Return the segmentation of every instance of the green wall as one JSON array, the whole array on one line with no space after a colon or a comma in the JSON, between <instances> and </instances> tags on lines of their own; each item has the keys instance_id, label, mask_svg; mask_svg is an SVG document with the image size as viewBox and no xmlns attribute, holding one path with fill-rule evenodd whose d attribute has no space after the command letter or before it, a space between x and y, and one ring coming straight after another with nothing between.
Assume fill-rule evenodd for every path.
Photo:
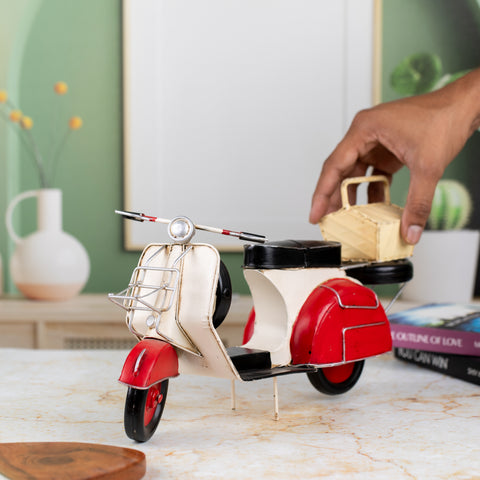
<instances>
[{"instance_id":1,"label":"green wall","mask_svg":"<svg viewBox=\"0 0 480 480\"><path fill-rule=\"evenodd\" d=\"M35 123L32 131L45 157L50 154L50 139L54 112L67 119L75 113L84 119L84 128L71 134L59 162L55 185L64 191L64 229L78 238L86 248L91 258L91 273L86 291L118 290L128 279L129 271L137 256L122 252L122 234L120 220L113 215L113 210L122 205L122 142L121 41L121 3L117 0L83 0L79 2L72 0L45 0L37 2L27 1L22 15L15 17L17 28L14 34L14 44L23 44L23 51L15 51L16 57L7 59L7 89L21 109L32 117ZM22 148L18 157L2 158L2 168L11 164L9 175L17 177L8 190L8 198L17 192L40 187L30 158ZM31 212L35 209L33 201L21 208L18 213L21 218L20 231L25 234L33 229ZM59 79L69 84L69 93L63 97L54 96L53 85ZM5 262L11 252L11 243L5 253L5 233L3 229L1 240ZM1 0L1 12L11 12L11 1ZM36 13L31 21L28 17L33 9Z\"/></svg>"},{"instance_id":2,"label":"green wall","mask_svg":"<svg viewBox=\"0 0 480 480\"><path fill-rule=\"evenodd\" d=\"M394 68L404 58L416 53L437 54L443 63L443 73L453 73L467 69L480 67L480 1L473 0L383 0L383 10L382 101L395 100L401 96L394 91L390 83L390 75ZM474 229L480 229L480 190L478 186L480 179L479 161L480 157L480 132L475 132L459 155L446 169L443 177L457 179L465 183L473 198L474 208L468 227ZM406 198L409 178L408 170L404 169L396 175L392 187L392 198L395 203L404 204ZM478 267L475 294L480 295L480 268ZM454 256L456 252L449 252Z\"/></svg>"},{"instance_id":3,"label":"green wall","mask_svg":"<svg viewBox=\"0 0 480 480\"><path fill-rule=\"evenodd\" d=\"M35 119L34 133L42 150L48 154L52 117L60 102L59 116L80 115L84 121L83 129L71 135L60 159L55 185L64 191L64 229L78 238L89 251L91 262L91 275L85 290L89 292L115 291L124 288L139 254L123 251L122 222L112 211L122 206L122 97L121 0L0 0L0 89L6 88L19 107ZM480 65L478 42L478 16L464 14L468 9L478 7L476 0L383 0L383 100L390 100L398 97L389 86L388 74L404 56L420 51L434 51L440 55L447 71ZM0 121L0 252L3 259L6 291L15 291L8 279L8 262L13 250L4 227L4 214L8 201L21 191L38 188L39 184L30 159L20 147L16 136ZM470 169L476 169L474 162L480 150L478 134L467 146L466 151L446 174L470 180ZM247 289L240 270L241 254L225 254L224 258L232 275L234 290L245 294ZM33 202L17 211L20 232L24 234L33 229ZM409 175L402 173L396 177L392 193L395 202L403 204ZM52 92L52 85L59 80L66 81L70 89L66 97L58 98Z\"/></svg>"},{"instance_id":4,"label":"green wall","mask_svg":"<svg viewBox=\"0 0 480 480\"><path fill-rule=\"evenodd\" d=\"M418 52L424 52L438 55L442 61L444 73L451 73L480 66L480 8L477 0L383 0L382 79L382 101L388 101L401 98L390 86L390 74L403 58ZM446 170L445 177L461 179L469 186L473 194L476 189L472 180L472 172L479 171L476 165L480 150L480 134L475 134L458 157ZM392 188L392 199L401 205L405 202L409 176L405 169L396 176ZM476 228L480 225L480 221L473 217L472 224ZM480 204L480 197L476 203Z\"/></svg>"},{"instance_id":5,"label":"green wall","mask_svg":"<svg viewBox=\"0 0 480 480\"><path fill-rule=\"evenodd\" d=\"M0 29L7 40L0 48L0 89L6 89L22 110L33 118L35 123L33 132L41 150L47 158L51 149L51 129L54 114L66 119L75 114L81 116L84 122L82 129L71 134L60 159L54 186L63 189L64 229L79 239L89 252L91 263L91 275L85 288L87 292L117 291L124 288L138 259L138 253L123 251L122 220L112 212L123 206L122 191L122 1L116 0L0 0ZM0 250L3 260L6 292L15 290L8 277L8 261L14 249L4 228L4 214L8 200L21 191L39 188L38 179L30 157L18 145L18 138L1 123L0 130L0 163L1 193ZM230 268L234 290L241 292L247 291L240 268L241 258L240 254L226 254L222 256ZM26 234L34 229L34 201L16 209L19 233ZM68 83L69 91L65 97L55 96L52 89L54 83L60 80Z\"/></svg>"}]
</instances>

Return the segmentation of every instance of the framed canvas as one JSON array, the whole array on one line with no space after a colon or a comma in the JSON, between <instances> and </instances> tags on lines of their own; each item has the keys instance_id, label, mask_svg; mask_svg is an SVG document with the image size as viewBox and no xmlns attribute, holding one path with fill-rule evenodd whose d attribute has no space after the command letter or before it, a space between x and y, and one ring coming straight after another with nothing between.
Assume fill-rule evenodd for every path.
<instances>
[{"instance_id":1,"label":"framed canvas","mask_svg":"<svg viewBox=\"0 0 480 480\"><path fill-rule=\"evenodd\" d=\"M323 161L343 135L356 111L374 104L379 56L375 15L379 15L380 2L371 0L124 0L124 208L166 218L184 215L201 224L262 234L271 239L298 238L321 239L319 227L308 224L310 201ZM143 248L145 244L167 240L165 226L125 221L125 247L130 250ZM235 250L240 246L237 240L209 234L198 234L197 240L212 243L222 250Z\"/></svg>"}]
</instances>

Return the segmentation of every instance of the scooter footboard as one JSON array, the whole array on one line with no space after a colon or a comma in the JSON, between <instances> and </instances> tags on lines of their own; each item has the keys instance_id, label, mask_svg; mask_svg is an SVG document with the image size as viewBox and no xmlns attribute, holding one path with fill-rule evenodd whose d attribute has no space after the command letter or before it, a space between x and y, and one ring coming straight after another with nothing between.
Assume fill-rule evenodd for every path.
<instances>
[{"instance_id":1,"label":"scooter footboard","mask_svg":"<svg viewBox=\"0 0 480 480\"><path fill-rule=\"evenodd\" d=\"M140 389L147 389L153 385L165 379L178 376L178 357L176 351L170 344L158 339L147 338L136 344L127 357L120 376L119 381L129 386Z\"/></svg>"}]
</instances>

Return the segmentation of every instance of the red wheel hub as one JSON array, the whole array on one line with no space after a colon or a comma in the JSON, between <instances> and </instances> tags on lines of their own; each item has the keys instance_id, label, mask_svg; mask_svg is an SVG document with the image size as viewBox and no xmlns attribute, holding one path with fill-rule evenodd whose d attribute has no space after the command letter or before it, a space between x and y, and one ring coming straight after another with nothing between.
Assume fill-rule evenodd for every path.
<instances>
[{"instance_id":1,"label":"red wheel hub","mask_svg":"<svg viewBox=\"0 0 480 480\"><path fill-rule=\"evenodd\" d=\"M150 423L153 418L158 405L160 404L163 398L161 391L161 384L156 384L149 388L146 401L145 407L144 418L144 425L146 426Z\"/></svg>"},{"instance_id":2,"label":"red wheel hub","mask_svg":"<svg viewBox=\"0 0 480 480\"><path fill-rule=\"evenodd\" d=\"M322 369L323 372L327 380L332 383L341 383L345 381L352 375L354 368L354 362L332 367L327 367Z\"/></svg>"}]
</instances>

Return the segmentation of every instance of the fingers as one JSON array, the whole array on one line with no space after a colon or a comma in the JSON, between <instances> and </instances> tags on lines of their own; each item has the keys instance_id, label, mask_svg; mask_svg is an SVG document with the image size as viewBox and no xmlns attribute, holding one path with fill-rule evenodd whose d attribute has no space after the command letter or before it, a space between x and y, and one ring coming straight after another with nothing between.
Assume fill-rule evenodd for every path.
<instances>
[{"instance_id":1,"label":"fingers","mask_svg":"<svg viewBox=\"0 0 480 480\"><path fill-rule=\"evenodd\" d=\"M370 203L385 202L385 186L383 182L373 182L369 183L367 193L368 191L368 202ZM392 174L376 168L372 169L372 176L378 175L382 175L386 177L391 185L392 179Z\"/></svg>"},{"instance_id":2,"label":"fingers","mask_svg":"<svg viewBox=\"0 0 480 480\"><path fill-rule=\"evenodd\" d=\"M310 223L316 223L326 214L336 210L341 207L340 192L340 184L345 178L365 175L368 167L374 166L372 175L385 175L391 184L392 175L402 167L403 163L382 145L371 142L360 143L362 151L371 148L362 155L359 148L351 148L350 140L346 138L335 150L325 162L312 199L312 205L310 213ZM384 184L374 182L368 186L368 196L369 202L379 202L384 200ZM349 193L349 200L351 204L355 204L355 188L350 188Z\"/></svg>"},{"instance_id":3,"label":"fingers","mask_svg":"<svg viewBox=\"0 0 480 480\"><path fill-rule=\"evenodd\" d=\"M411 177L407 199L401 221L401 235L407 243L414 245L419 241L428 219L435 190L438 179L434 177L425 175L416 175L412 174Z\"/></svg>"},{"instance_id":4,"label":"fingers","mask_svg":"<svg viewBox=\"0 0 480 480\"><path fill-rule=\"evenodd\" d=\"M312 223L317 223L326 214L336 210L341 207L340 192L340 184L346 177L364 175L367 167L366 165L357 163L359 157L358 148L357 149L348 134L327 159L324 163L317 185L312 198L312 202L309 220Z\"/></svg>"},{"instance_id":5,"label":"fingers","mask_svg":"<svg viewBox=\"0 0 480 480\"><path fill-rule=\"evenodd\" d=\"M333 210L340 201L339 192L336 198L332 198L336 191L338 192L339 186L343 178L342 167L339 165L341 156L339 152L339 147L337 147L324 164L313 195L309 220L312 223L318 223L323 216Z\"/></svg>"}]
</instances>

